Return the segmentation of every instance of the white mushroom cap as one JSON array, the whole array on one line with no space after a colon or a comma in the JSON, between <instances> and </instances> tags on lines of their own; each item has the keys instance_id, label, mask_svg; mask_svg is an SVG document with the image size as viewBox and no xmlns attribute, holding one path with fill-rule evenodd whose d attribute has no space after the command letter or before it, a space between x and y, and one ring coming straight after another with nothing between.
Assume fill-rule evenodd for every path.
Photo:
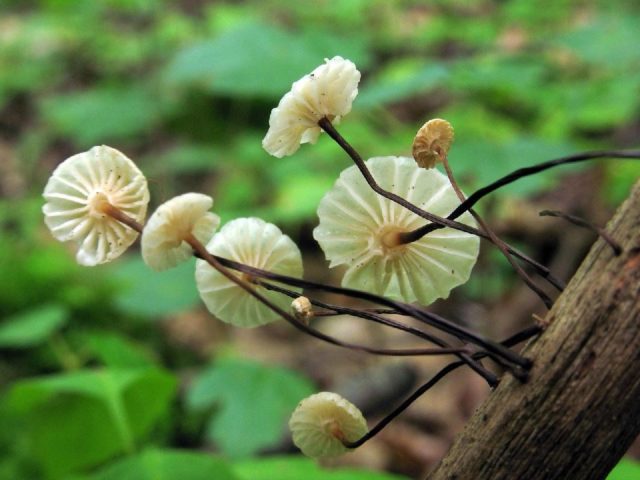
<instances>
[{"instance_id":1,"label":"white mushroom cap","mask_svg":"<svg viewBox=\"0 0 640 480\"><path fill-rule=\"evenodd\" d=\"M146 224L141 239L141 250L144 261L148 266L157 271L161 271L175 266L191 257L193 253L191 246L184 241L188 235L194 235L196 239L205 244L211 239L220 222L219 218L216 214L209 212L213 204L213 199L207 195L196 193L187 193L171 199L158 207Z\"/></svg>"},{"instance_id":2,"label":"white mushroom cap","mask_svg":"<svg viewBox=\"0 0 640 480\"><path fill-rule=\"evenodd\" d=\"M306 455L313 458L328 457L334 457L349 451L343 444L342 439L353 443L366 434L368 430L365 418L357 407L336 393L326 392L320 392L304 399L294 411L290 419L289 424L294 444Z\"/></svg>"},{"instance_id":3,"label":"white mushroom cap","mask_svg":"<svg viewBox=\"0 0 640 480\"><path fill-rule=\"evenodd\" d=\"M318 208L319 226L314 229L314 237L319 243L332 267L343 265L349 266L342 281L342 286L369 291L409 302L417 301L426 306L438 298L446 298L452 288L467 281L477 258L479 247L479 237L448 228L437 230L412 243L397 245L395 234L414 230L428 222L399 205L377 194L371 189L354 165L342 172L333 189L324 196ZM394 192L422 209L446 217L460 202L447 177L434 169L420 169L412 159L401 157L375 157L366 162L369 169L382 188ZM459 219L463 224L474 225L472 217L466 212Z\"/></svg>"},{"instance_id":4,"label":"white mushroom cap","mask_svg":"<svg viewBox=\"0 0 640 480\"><path fill-rule=\"evenodd\" d=\"M340 119L351 111L352 103L358 92L358 84L360 80L360 73L352 62L337 56L330 59L325 59L325 63L306 76L292 84L291 91L285 94L277 107L272 110L269 121L270 127L262 143L265 150L272 155L280 158L294 153L301 143L315 143L321 131L318 121L325 116L335 123L339 123Z\"/></svg>"},{"instance_id":5,"label":"white mushroom cap","mask_svg":"<svg viewBox=\"0 0 640 480\"><path fill-rule=\"evenodd\" d=\"M240 218L231 221L215 234L207 246L208 251L217 256L237 261L250 266L290 276L301 277L303 269L300 251L293 241L277 227L258 218ZM261 302L217 271L203 260L198 260L196 264L196 283L201 297L210 312L224 322L243 327L256 327L276 320L280 317ZM289 311L291 301L288 296L256 286L259 292L285 311ZM249 281L248 276L232 272Z\"/></svg>"},{"instance_id":6,"label":"white mushroom cap","mask_svg":"<svg viewBox=\"0 0 640 480\"><path fill-rule=\"evenodd\" d=\"M111 261L121 255L137 238L138 233L104 213L103 207L107 202L138 222L143 224L149 199L149 193L145 177L132 161L119 151L107 146L97 146L86 152L75 155L65 160L55 169L46 186L43 195L46 201L43 210L46 224L55 238L61 241L72 241L78 244L76 259L81 265L93 266Z\"/></svg>"}]
</instances>

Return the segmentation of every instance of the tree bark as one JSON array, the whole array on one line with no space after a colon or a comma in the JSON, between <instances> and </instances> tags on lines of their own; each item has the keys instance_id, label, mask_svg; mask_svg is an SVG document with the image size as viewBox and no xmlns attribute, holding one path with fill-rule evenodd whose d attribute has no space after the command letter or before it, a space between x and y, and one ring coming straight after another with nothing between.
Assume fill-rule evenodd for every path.
<instances>
[{"instance_id":1,"label":"tree bark","mask_svg":"<svg viewBox=\"0 0 640 480\"><path fill-rule=\"evenodd\" d=\"M625 251L616 258L610 246L599 238L564 292L560 295L546 319L549 325L546 331L526 347L524 354L535 362L529 380L525 385L507 375L498 387L473 415L465 429L456 439L448 454L431 474L428 480L571 479L604 479L640 432L640 182L638 182L627 200L619 209L606 229Z\"/></svg>"}]
</instances>

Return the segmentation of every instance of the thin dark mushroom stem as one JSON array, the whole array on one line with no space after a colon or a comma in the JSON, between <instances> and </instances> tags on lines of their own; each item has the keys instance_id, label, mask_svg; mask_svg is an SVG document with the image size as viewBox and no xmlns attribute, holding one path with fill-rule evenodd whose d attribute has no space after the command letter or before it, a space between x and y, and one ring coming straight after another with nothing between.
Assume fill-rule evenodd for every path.
<instances>
[{"instance_id":1,"label":"thin dark mushroom stem","mask_svg":"<svg viewBox=\"0 0 640 480\"><path fill-rule=\"evenodd\" d=\"M612 248L614 255L619 256L623 250L617 241L610 236L606 230L593 224L582 218L556 210L544 210L539 212L539 216L548 216L561 218L566 220L575 225L591 230L597 234Z\"/></svg>"},{"instance_id":2,"label":"thin dark mushroom stem","mask_svg":"<svg viewBox=\"0 0 640 480\"><path fill-rule=\"evenodd\" d=\"M463 362L459 361L448 364L443 368L428 381L417 389L390 413L381 420L363 436L359 439L353 442L343 441L344 446L351 449L359 447L375 436L389 424L393 420L408 408L414 402L443 378L450 373L463 365ZM527 340L539 334L542 330L539 326L535 325L529 327L501 342L504 346L509 347ZM471 356L475 359L480 359L486 356L486 352L479 352Z\"/></svg>"},{"instance_id":3,"label":"thin dark mushroom stem","mask_svg":"<svg viewBox=\"0 0 640 480\"><path fill-rule=\"evenodd\" d=\"M557 166L604 158L631 159L640 159L640 150L631 150L627 151L613 150L614 151L607 150L603 151L594 151L575 154L548 161L532 166L518 169L502 177L488 185L477 190L448 215L446 219L454 220L476 204L480 199L502 187L528 176L533 175ZM443 227L434 223L423 226L414 231L418 238Z\"/></svg>"},{"instance_id":4,"label":"thin dark mushroom stem","mask_svg":"<svg viewBox=\"0 0 640 480\"><path fill-rule=\"evenodd\" d=\"M279 307L261 294L250 284L232 273L224 266L220 263L216 257L208 252L202 243L197 240L191 233L185 240L190 245L197 256L205 261L228 279L238 285L244 290L280 316L297 329L314 337L334 345L354 350L386 356L407 356L430 355L438 355L443 354L443 348L413 349L379 349L342 341L328 335L322 333L306 325L298 320L292 315ZM458 348L454 349L448 349L447 353L460 353Z\"/></svg>"},{"instance_id":5,"label":"thin dark mushroom stem","mask_svg":"<svg viewBox=\"0 0 640 480\"><path fill-rule=\"evenodd\" d=\"M538 296L548 309L552 308L553 302L551 299L533 280L515 260L509 252L506 243L495 233L478 213L472 207L468 211L474 218L482 230L490 237L492 242L501 252L524 283ZM458 185L445 152L439 151L439 155L453 189L461 202L465 201L466 197Z\"/></svg>"},{"instance_id":6,"label":"thin dark mushroom stem","mask_svg":"<svg viewBox=\"0 0 640 480\"><path fill-rule=\"evenodd\" d=\"M442 339L436 337L429 333L390 319L383 317L371 310L360 310L326 303L309 298L309 300L312 304L321 308L332 310L337 313L350 315L373 321L394 328L404 331L446 348L448 344L444 343ZM486 354L503 367L511 372L514 377L523 382L527 382L528 372L519 366L513 367L500 356L488 351ZM258 281L261 285L268 289L280 292L293 298L299 296L298 293L263 281ZM475 363L472 356L471 361L463 356L471 352L467 351L453 352L454 353L460 353L459 357L465 359L471 368L478 373L483 376L486 369L480 364ZM396 314L395 311L386 311L387 314Z\"/></svg>"},{"instance_id":7,"label":"thin dark mushroom stem","mask_svg":"<svg viewBox=\"0 0 640 480\"><path fill-rule=\"evenodd\" d=\"M432 230L448 227L468 233L491 241L491 237L477 229L459 222L455 222L448 218L441 217L421 209L405 199L392 192L382 189L375 180L359 153L347 142L335 128L328 118L324 117L318 121L318 125L347 153L372 189L380 195L400 205L419 216L434 223L428 225L437 226ZM511 254L530 264L559 291L563 290L565 286L561 280L555 278L547 268L516 249L505 243L506 247ZM418 240L424 236L419 229L412 232L408 232L402 236L405 243Z\"/></svg>"},{"instance_id":8,"label":"thin dark mushroom stem","mask_svg":"<svg viewBox=\"0 0 640 480\"><path fill-rule=\"evenodd\" d=\"M324 302L309 297L310 304L324 309L331 310L338 314L344 315L348 315L368 320L400 330L401 330L445 348L449 348L449 345L443 340L427 332L384 317L371 311L360 310ZM276 291L292 298L300 297L300 293L263 281L258 280L258 284L271 291ZM473 353L467 349L466 352L461 348L459 352L453 353Z\"/></svg>"},{"instance_id":9,"label":"thin dark mushroom stem","mask_svg":"<svg viewBox=\"0 0 640 480\"><path fill-rule=\"evenodd\" d=\"M235 283L283 318L294 327L314 337L336 346L384 356L406 356L458 354L466 361L475 364L471 367L477 371L478 363L470 359L467 348L448 348L408 349L378 349L342 341L322 333L305 325L290 314L283 310L259 293L248 283L227 270L217 258L209 253L204 246L193 235L189 235L185 240L192 248L195 255L205 261L228 279ZM133 219L120 210L107 203L104 208L104 213L119 221L140 234L143 230L143 225ZM497 377L484 368L480 373L493 388L497 383Z\"/></svg>"},{"instance_id":10,"label":"thin dark mushroom stem","mask_svg":"<svg viewBox=\"0 0 640 480\"><path fill-rule=\"evenodd\" d=\"M510 363L526 369L530 367L530 360L524 358L494 341L484 338L442 317L415 306L393 300L367 292L313 282L263 270L220 257L216 257L223 265L256 277L265 278L296 287L313 290L318 290L350 297L386 306L400 313L405 314L455 336L475 344L491 353L500 356Z\"/></svg>"}]
</instances>

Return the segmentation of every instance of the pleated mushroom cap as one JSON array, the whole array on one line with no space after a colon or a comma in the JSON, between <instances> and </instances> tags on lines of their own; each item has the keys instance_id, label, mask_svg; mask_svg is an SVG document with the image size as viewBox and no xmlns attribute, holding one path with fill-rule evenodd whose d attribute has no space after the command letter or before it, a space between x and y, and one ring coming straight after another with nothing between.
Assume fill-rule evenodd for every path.
<instances>
[{"instance_id":1,"label":"pleated mushroom cap","mask_svg":"<svg viewBox=\"0 0 640 480\"><path fill-rule=\"evenodd\" d=\"M301 277L303 272L301 254L294 242L274 225L257 218L239 218L229 222L217 233L213 236L207 247L208 251L217 256L236 261L254 267L294 277ZM279 316L236 284L225 277L203 260L197 260L196 265L196 283L201 297L209 311L222 321L241 327L254 327L275 321ZM262 287L255 287L259 292L285 311L289 311L292 299L282 294L267 290ZM249 281L247 276L231 271Z\"/></svg>"},{"instance_id":2,"label":"pleated mushroom cap","mask_svg":"<svg viewBox=\"0 0 640 480\"><path fill-rule=\"evenodd\" d=\"M106 214L103 207L107 203L120 210L138 222L144 223L149 197L149 193L145 177L132 161L119 151L107 146L95 146L91 150L69 157L55 169L46 186L43 195L46 201L43 210L46 224L55 238L63 242L72 241L78 245L76 259L80 265L93 266L111 261L121 255L137 238L138 233Z\"/></svg>"},{"instance_id":3,"label":"pleated mushroom cap","mask_svg":"<svg viewBox=\"0 0 640 480\"><path fill-rule=\"evenodd\" d=\"M377 194L371 189L354 165L343 171L333 188L323 197L318 208L319 224L314 230L313 234L333 267L344 264L348 267L342 281L342 286L368 291L400 300L428 305L438 298L447 298L451 289L467 281L478 256L480 240L475 236L448 228L437 230L412 243L399 245L395 242L398 233L411 231L429 222L401 206ZM420 169L412 159L403 157L375 157L366 162L372 174L382 188L396 193L424 210L445 217L460 203L447 177L434 169ZM466 212L457 220L468 225L474 225L474 219Z\"/></svg>"},{"instance_id":4,"label":"pleated mushroom cap","mask_svg":"<svg viewBox=\"0 0 640 480\"><path fill-rule=\"evenodd\" d=\"M342 442L343 439L347 441L354 442L366 434L368 430L365 418L357 407L336 393L328 392L320 392L304 399L293 412L289 422L289 426L294 444L306 455L313 458L332 457L338 456L348 451Z\"/></svg>"},{"instance_id":5,"label":"pleated mushroom cap","mask_svg":"<svg viewBox=\"0 0 640 480\"><path fill-rule=\"evenodd\" d=\"M279 158L293 154L299 147L301 143L315 143L321 131L318 121L325 116L335 123L339 123L340 119L351 111L352 103L358 92L358 84L360 80L360 73L352 62L337 56L330 59L325 59L325 63L315 69L312 73L293 83L291 90L284 95L276 108L272 110L269 121L269 129L262 143L264 149L270 154Z\"/></svg>"},{"instance_id":6,"label":"pleated mushroom cap","mask_svg":"<svg viewBox=\"0 0 640 480\"><path fill-rule=\"evenodd\" d=\"M208 243L221 221L216 214L209 212L213 204L213 199L207 195L196 193L187 193L171 199L158 207L156 211L152 214L143 231L141 239L141 248L143 259L148 266L157 271L161 271L175 266L191 257L193 253L191 246L184 241L188 235L192 235L203 244Z\"/></svg>"}]
</instances>

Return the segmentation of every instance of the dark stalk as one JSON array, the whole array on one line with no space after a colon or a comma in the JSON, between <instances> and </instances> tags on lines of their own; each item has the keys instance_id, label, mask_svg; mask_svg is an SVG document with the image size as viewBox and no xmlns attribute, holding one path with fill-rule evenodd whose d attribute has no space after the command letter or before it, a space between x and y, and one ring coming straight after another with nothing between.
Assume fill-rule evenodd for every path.
<instances>
[{"instance_id":1,"label":"dark stalk","mask_svg":"<svg viewBox=\"0 0 640 480\"><path fill-rule=\"evenodd\" d=\"M464 365L464 362L458 361L450 364L443 368L427 382L417 389L388 415L380 421L361 438L353 442L343 441L344 446L352 449L358 447L365 443L376 435L398 416L403 412L416 400L436 384L449 373ZM535 325L522 330L500 343L506 347L513 346L539 334L542 330L539 326ZM478 360L486 356L486 352L479 352L471 356Z\"/></svg>"},{"instance_id":2,"label":"dark stalk","mask_svg":"<svg viewBox=\"0 0 640 480\"><path fill-rule=\"evenodd\" d=\"M530 361L526 359L497 343L479 336L441 317L412 305L393 300L367 292L317 283L263 270L220 257L215 258L225 266L243 272L255 277L265 278L299 288L324 291L359 299L385 306L398 312L422 321L438 328L459 338L463 338L495 354L516 365L526 369L530 367Z\"/></svg>"},{"instance_id":3,"label":"dark stalk","mask_svg":"<svg viewBox=\"0 0 640 480\"><path fill-rule=\"evenodd\" d=\"M614 255L619 256L623 250L617 241L612 238L606 230L595 225L582 218L559 211L544 210L538 213L541 216L548 216L561 218L566 220L575 225L591 230L597 234L612 248Z\"/></svg>"},{"instance_id":4,"label":"dark stalk","mask_svg":"<svg viewBox=\"0 0 640 480\"><path fill-rule=\"evenodd\" d=\"M491 241L501 252L521 279L542 301L549 310L554 303L551 299L531 278L509 253L506 243L495 233L478 213L473 208L469 208L469 212L474 218L482 230L490 237ZM465 196L456 181L448 160L446 153L440 150L439 155L444 167L450 182L460 201L464 203Z\"/></svg>"},{"instance_id":5,"label":"dark stalk","mask_svg":"<svg viewBox=\"0 0 640 480\"><path fill-rule=\"evenodd\" d=\"M206 249L196 238L191 235L186 240L194 250L194 255L206 261L232 282L236 283L245 290L279 315L296 328L314 337L332 344L346 348L384 355L393 355L399 351L376 349L359 345L352 345L321 333L305 325L264 297L247 283L230 272L225 267L229 267L244 273L248 273L253 276L267 278L298 287L324 290L329 292L340 293L389 306L417 319L424 315L409 305L405 304L364 292L308 282L304 280L277 274L212 255ZM140 233L142 232L143 226L119 210L109 205L110 209L105 209L105 213ZM476 371L484 377L492 388L497 382L497 378L489 371L475 363L469 355L462 353L461 357ZM504 358L523 368L528 368L530 361L507 349L500 353ZM493 352L501 350L500 346L491 341L477 337L481 341L475 342ZM449 324L453 327L457 326L445 320Z\"/></svg>"},{"instance_id":6,"label":"dark stalk","mask_svg":"<svg viewBox=\"0 0 640 480\"><path fill-rule=\"evenodd\" d=\"M296 328L314 337L334 345L341 347L373 354L388 356L407 356L451 354L455 354L468 351L466 349L454 348L448 349L445 353L443 348L423 349L406 349L402 350L386 349L378 349L342 341L317 331L305 325L267 299L253 288L250 284L228 271L217 258L209 253L204 246L193 235L189 235L185 240L192 248L196 256L204 260L228 279L235 283L283 318ZM135 231L142 233L143 226L120 210L107 203L103 208L104 213L119 221ZM489 375L485 377L493 388L497 380L493 374L487 371Z\"/></svg>"},{"instance_id":7,"label":"dark stalk","mask_svg":"<svg viewBox=\"0 0 640 480\"><path fill-rule=\"evenodd\" d=\"M310 304L327 310L331 310L336 314L353 316L368 320L404 331L442 347L450 347L445 341L427 332L384 317L372 311L360 310L333 304L326 303L309 297ZM263 281L258 280L258 284L269 290L277 292L295 299L301 295L297 292ZM471 353L467 351L461 353Z\"/></svg>"},{"instance_id":8,"label":"dark stalk","mask_svg":"<svg viewBox=\"0 0 640 480\"><path fill-rule=\"evenodd\" d=\"M283 310L261 294L250 284L232 273L218 261L216 257L210 254L202 244L193 235L189 235L185 240L193 249L196 254L229 280L235 283L266 306L286 320L291 325L307 334L331 344L350 349L374 354L390 356L441 355L443 348L421 349L378 349L342 341L311 328L298 320L289 313ZM455 352L449 351L445 353L460 353L458 348Z\"/></svg>"},{"instance_id":9,"label":"dark stalk","mask_svg":"<svg viewBox=\"0 0 640 480\"><path fill-rule=\"evenodd\" d=\"M471 208L482 198L500 188L527 176L533 175L557 166L604 158L633 159L640 159L640 150L622 151L613 151L600 151L584 152L555 159L532 166L518 169L502 177L488 185L479 189L471 195L450 214L446 218L450 220L454 220ZM415 231L418 238L438 229L443 228L441 225L433 223L421 227Z\"/></svg>"}]
</instances>

